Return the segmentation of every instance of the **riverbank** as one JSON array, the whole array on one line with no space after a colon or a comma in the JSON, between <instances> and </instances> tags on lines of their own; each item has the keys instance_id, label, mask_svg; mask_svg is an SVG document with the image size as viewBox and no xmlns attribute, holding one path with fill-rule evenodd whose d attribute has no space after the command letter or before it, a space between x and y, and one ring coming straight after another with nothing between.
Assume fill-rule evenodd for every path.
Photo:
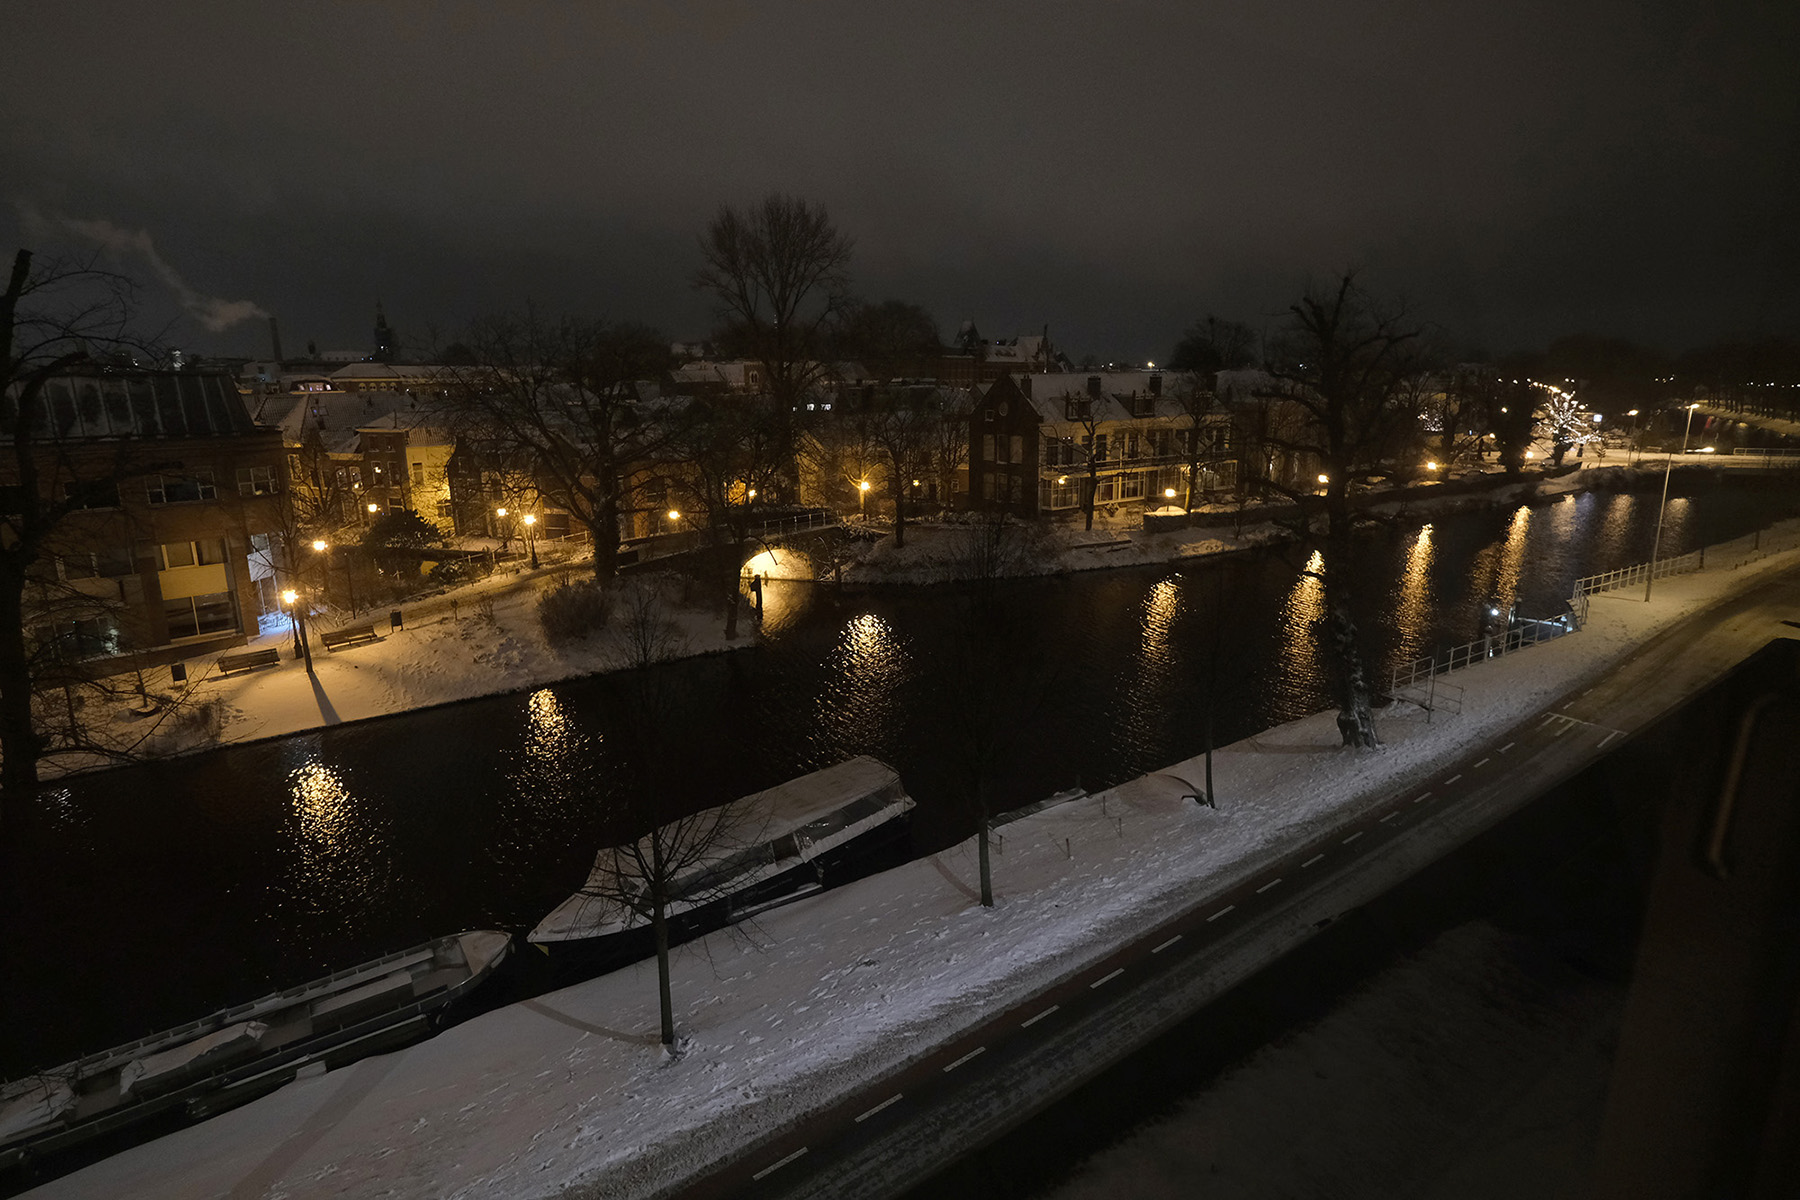
<instances>
[{"instance_id":1,"label":"riverbank","mask_svg":"<svg viewBox=\"0 0 1800 1200\"><path fill-rule=\"evenodd\" d=\"M543 592L586 571L577 564L503 574L400 607L402 625L391 627L385 609L374 614L378 639L336 651L326 650L312 629L313 672L295 657L292 627L278 619L233 654L266 649L281 655L277 665L225 673L216 654L188 661L188 681L175 683L166 667L145 671L153 710L144 713L135 693L125 688L109 702L94 700L84 717L121 757L65 757L42 765L46 780L133 760L165 758L534 688L632 666L635 640L621 630L622 613L589 637L554 645L545 635L536 611ZM1153 531L1128 526L1122 519L1097 518L1095 530L1009 524L993 543L993 526L953 520L908 526L906 547L894 548L892 535L856 544L856 559L843 565L842 580L853 586L913 586L954 582L987 571L1021 578L1185 562L1292 540L1290 529L1268 520L1230 529L1199 527ZM1373 512L1391 519L1538 501L1587 490L1622 490L1647 469L1595 464L1573 472L1508 481L1496 473L1492 488L1443 494L1428 484L1371 503ZM748 601L740 611L739 638L727 640L719 612L692 606L671 590L656 604L654 616L672 623L661 651L669 659L724 653L757 644L757 627ZM810 580L829 570L795 550L755 559L752 568L770 578ZM1231 525L1233 509L1219 505L1211 516Z\"/></svg>"},{"instance_id":2,"label":"riverbank","mask_svg":"<svg viewBox=\"0 0 1800 1200\"><path fill-rule=\"evenodd\" d=\"M1424 770L1483 743L1598 676L1660 630L1800 563L1800 551L1715 554L1707 570L1659 581L1653 604L1623 592L1596 596L1584 631L1456 673L1462 710L1433 715L1399 703L1377 717L1384 748L1363 754L1340 748L1333 714L1323 713L1242 740L1215 753L1217 811L1183 798L1202 765L1194 759L1006 824L996 860L997 908L976 904L974 841L763 916L755 926L707 938L677 955L673 981L683 1052L671 1058L656 1045L656 976L647 963L481 1017L418 1046L292 1085L254 1104L132 1150L37 1190L38 1197L287 1195L655 1197L757 1151L779 1135L1100 962L1117 946L1251 879L1269 863L1395 796ZM1800 522L1787 522L1763 544L1793 546Z\"/></svg>"}]
</instances>

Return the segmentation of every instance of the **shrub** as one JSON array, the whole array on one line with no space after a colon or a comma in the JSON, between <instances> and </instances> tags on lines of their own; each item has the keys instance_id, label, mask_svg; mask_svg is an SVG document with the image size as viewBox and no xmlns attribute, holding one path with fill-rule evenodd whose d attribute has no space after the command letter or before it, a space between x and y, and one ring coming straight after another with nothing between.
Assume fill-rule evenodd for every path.
<instances>
[{"instance_id":1,"label":"shrub","mask_svg":"<svg viewBox=\"0 0 1800 1200\"><path fill-rule=\"evenodd\" d=\"M560 644L586 637L588 633L604 626L610 613L611 599L592 579L561 583L544 591L537 602L538 617L546 638L551 644Z\"/></svg>"}]
</instances>

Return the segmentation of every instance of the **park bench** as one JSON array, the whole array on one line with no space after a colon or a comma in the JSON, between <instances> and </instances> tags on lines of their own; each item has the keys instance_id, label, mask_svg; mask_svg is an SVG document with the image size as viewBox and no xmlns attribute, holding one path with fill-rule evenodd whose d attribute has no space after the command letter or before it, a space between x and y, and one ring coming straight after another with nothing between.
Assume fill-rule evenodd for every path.
<instances>
[{"instance_id":1,"label":"park bench","mask_svg":"<svg viewBox=\"0 0 1800 1200\"><path fill-rule=\"evenodd\" d=\"M341 648L379 640L372 624L362 625L321 632L321 640L328 651L335 651Z\"/></svg>"},{"instance_id":2,"label":"park bench","mask_svg":"<svg viewBox=\"0 0 1800 1200\"><path fill-rule=\"evenodd\" d=\"M246 670L269 665L278 665L280 658L279 650L272 648L266 648L257 650L221 655L217 663L221 674L229 674L232 670L242 669Z\"/></svg>"}]
</instances>

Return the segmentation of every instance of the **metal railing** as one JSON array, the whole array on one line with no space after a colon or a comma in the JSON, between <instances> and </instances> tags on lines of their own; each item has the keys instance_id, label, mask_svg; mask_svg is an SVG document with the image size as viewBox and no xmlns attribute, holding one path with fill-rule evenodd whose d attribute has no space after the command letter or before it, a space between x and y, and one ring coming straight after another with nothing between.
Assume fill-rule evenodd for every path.
<instances>
[{"instance_id":1,"label":"metal railing","mask_svg":"<svg viewBox=\"0 0 1800 1200\"><path fill-rule=\"evenodd\" d=\"M798 516L774 519L764 522L752 531L756 536L767 537L830 527L841 523L836 514L828 510L818 509Z\"/></svg>"},{"instance_id":2,"label":"metal railing","mask_svg":"<svg viewBox=\"0 0 1800 1200\"><path fill-rule=\"evenodd\" d=\"M1800 458L1800 449L1792 448L1771 448L1741 447L1733 449L1732 453L1733 457L1785 458L1789 459Z\"/></svg>"},{"instance_id":3,"label":"metal railing","mask_svg":"<svg viewBox=\"0 0 1800 1200\"><path fill-rule=\"evenodd\" d=\"M1574 583L1572 595L1575 600L1596 594L1647 582L1651 577L1651 563L1642 563L1579 579ZM1654 579L1688 573L1704 568L1705 547L1685 554L1658 560L1655 564Z\"/></svg>"},{"instance_id":4,"label":"metal railing","mask_svg":"<svg viewBox=\"0 0 1800 1200\"><path fill-rule=\"evenodd\" d=\"M1580 626L1570 617L1553 620L1528 620L1502 634L1491 635L1396 667L1391 675L1389 693L1396 696L1425 685L1436 677L1483 661L1510 653L1574 632Z\"/></svg>"}]
</instances>

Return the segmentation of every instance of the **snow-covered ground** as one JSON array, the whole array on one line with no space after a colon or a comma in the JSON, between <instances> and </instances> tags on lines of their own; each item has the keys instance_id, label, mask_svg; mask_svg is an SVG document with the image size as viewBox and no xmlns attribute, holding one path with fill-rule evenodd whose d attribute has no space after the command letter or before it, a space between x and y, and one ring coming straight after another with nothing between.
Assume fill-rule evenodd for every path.
<instances>
[{"instance_id":1,"label":"snow-covered ground","mask_svg":"<svg viewBox=\"0 0 1800 1200\"><path fill-rule=\"evenodd\" d=\"M265 622L261 634L230 654L272 647L283 655L280 665L224 674L216 668L217 655L189 662L189 683L173 684L168 667L149 670L150 690L165 702L149 717L134 714L135 696L126 696L105 717L116 739L151 757L276 736L480 696L517 690L632 665L622 632L629 620L618 606L606 628L585 638L554 646L545 636L536 613L540 595L566 578L583 579L589 572L579 566L564 570L498 576L421 602L402 604L403 629L391 630L386 608L345 624L374 622L380 640L333 651L323 648L317 627L310 631L314 676L290 655L295 641L286 618ZM679 606L671 599L656 606L656 614L674 624L667 648L670 657L719 652L754 642L754 623L744 611L737 641L726 641L720 615ZM44 774L82 764L46 763Z\"/></svg>"},{"instance_id":2,"label":"snow-covered ground","mask_svg":"<svg viewBox=\"0 0 1800 1200\"><path fill-rule=\"evenodd\" d=\"M292 1085L256 1103L125 1153L39 1189L39 1197L383 1196L537 1197L585 1186L612 1197L648 1196L742 1152L1096 962L1114 947L1257 872L1264 863L1379 801L1423 768L1505 729L1614 663L1657 630L1769 573L1800 564L1800 551L1785 550L1746 564L1715 554L1710 570L1659 582L1654 604L1620 592L1595 598L1585 631L1457 673L1464 708L1426 723L1420 711L1396 704L1378 720L1384 749L1360 754L1340 748L1333 714L1321 714L1250 737L1215 754L1218 811L1182 801L1185 785L1157 773L1007 824L996 864L997 907L976 904L974 842L765 915L754 929L706 938L677 955L673 986L684 1053L670 1058L658 1047L654 969L647 963L475 1019L423 1044ZM1202 767L1194 760L1168 769L1191 780ZM1800 523L1780 535L1789 546Z\"/></svg>"}]
</instances>

